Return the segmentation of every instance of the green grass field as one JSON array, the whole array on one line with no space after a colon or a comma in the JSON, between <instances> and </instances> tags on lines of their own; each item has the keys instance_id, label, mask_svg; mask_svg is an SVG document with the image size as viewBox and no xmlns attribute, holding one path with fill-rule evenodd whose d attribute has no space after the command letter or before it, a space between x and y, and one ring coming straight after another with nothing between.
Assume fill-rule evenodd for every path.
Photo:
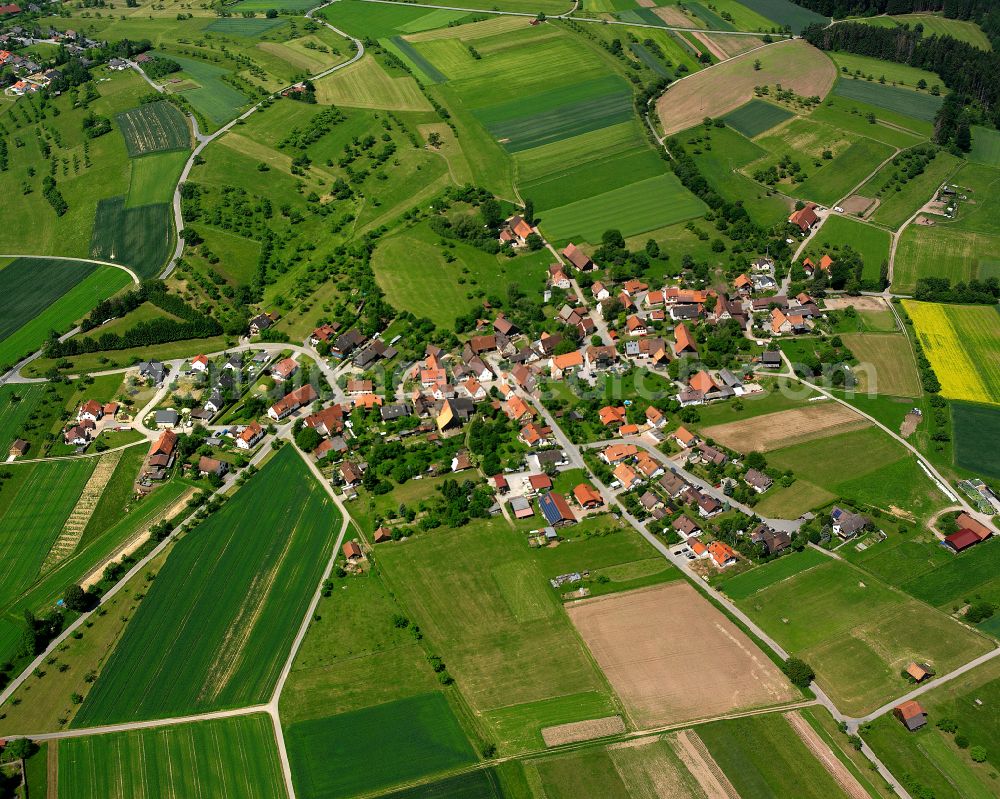
<instances>
[{"instance_id":1,"label":"green grass field","mask_svg":"<svg viewBox=\"0 0 1000 799\"><path fill-rule=\"evenodd\" d=\"M392 304L396 307L410 311L418 317L427 317L442 327L451 328L456 317L481 304L481 297L494 292L505 293L507 283L518 283L526 293L540 292L547 276L545 267L552 257L547 251L510 259L491 255L459 243L450 251L458 260L448 263L435 235L426 226L418 226L398 235L384 240L375 252L373 262L376 278Z\"/></svg>"},{"instance_id":2,"label":"green grass field","mask_svg":"<svg viewBox=\"0 0 1000 799\"><path fill-rule=\"evenodd\" d=\"M522 706L521 738L546 724L554 709L542 700L591 692L607 695L604 680L586 653L521 534L512 533L502 520L473 523L444 537L428 535L383 550L379 557L389 587L420 626L430 644L441 656L474 711L486 714L504 707L505 714L521 712L514 706ZM580 704L581 712L589 712L596 699ZM500 728L509 729L499 718ZM593 717L585 714L575 720Z\"/></svg>"},{"instance_id":3,"label":"green grass field","mask_svg":"<svg viewBox=\"0 0 1000 799\"><path fill-rule=\"evenodd\" d=\"M793 553L723 581L719 587L734 601L744 600L760 590L789 578L803 571L828 562L830 557L814 549L807 549L800 553Z\"/></svg>"},{"instance_id":4,"label":"green grass field","mask_svg":"<svg viewBox=\"0 0 1000 799\"><path fill-rule=\"evenodd\" d=\"M86 263L36 259L20 259L0 271L0 290L11 299L11 312L4 320L4 330L0 335L0 364L12 364L41 346L51 330L64 332L102 301L131 283L131 278L122 270ZM29 317L23 312L31 308Z\"/></svg>"},{"instance_id":5,"label":"green grass field","mask_svg":"<svg viewBox=\"0 0 1000 799\"><path fill-rule=\"evenodd\" d=\"M922 173L905 184L900 191L886 190L881 198L881 203L870 218L874 221L896 229L926 203L933 198L941 184L951 176L961 164L961 161L949 153L939 152ZM873 197L883 189L889 174L895 171L893 164L887 164L880 172L871 178L859 191L864 196Z\"/></svg>"},{"instance_id":6,"label":"green grass field","mask_svg":"<svg viewBox=\"0 0 1000 799\"><path fill-rule=\"evenodd\" d=\"M58 743L58 799L106 799L112 796L127 796L133 799L165 799L178 796L225 796L243 799L281 799L285 793L270 717L261 714L251 716L69 739Z\"/></svg>"},{"instance_id":7,"label":"green grass field","mask_svg":"<svg viewBox=\"0 0 1000 799\"><path fill-rule=\"evenodd\" d=\"M688 191L672 173L649 178L547 211L541 220L540 227L550 239L560 242L573 240L598 243L604 231L610 228L619 229L626 237L701 216L705 210L704 203Z\"/></svg>"},{"instance_id":8,"label":"green grass field","mask_svg":"<svg viewBox=\"0 0 1000 799\"><path fill-rule=\"evenodd\" d=\"M831 214L824 223L819 232L810 243L804 254L816 261L829 251L839 249L845 246L850 246L860 255L864 263L863 278L873 280L879 280L882 263L888 261L891 241L891 235L883 229L856 221L848 216Z\"/></svg>"},{"instance_id":9,"label":"green grass field","mask_svg":"<svg viewBox=\"0 0 1000 799\"><path fill-rule=\"evenodd\" d=\"M873 80L878 81L884 77L888 83L909 87L915 89L920 80L924 80L929 88L935 85L944 88L939 76L935 73L917 68L908 65L850 53L832 52L828 54L837 66L840 73L854 75L864 78L871 76ZM848 73L843 73L845 67Z\"/></svg>"},{"instance_id":10,"label":"green grass field","mask_svg":"<svg viewBox=\"0 0 1000 799\"><path fill-rule=\"evenodd\" d=\"M995 455L1000 449L1000 408L955 402L951 405L955 446L955 462L958 466L988 477L1000 477L1000 462Z\"/></svg>"},{"instance_id":11,"label":"green grass field","mask_svg":"<svg viewBox=\"0 0 1000 799\"><path fill-rule=\"evenodd\" d=\"M986 278L992 276L992 265L1000 244L1000 237L958 229L944 225L930 227L911 225L903 232L897 251L894 274L893 289L898 292L911 292L915 289L917 280L923 277L947 277L954 283Z\"/></svg>"},{"instance_id":12,"label":"green grass field","mask_svg":"<svg viewBox=\"0 0 1000 799\"><path fill-rule=\"evenodd\" d=\"M908 775L912 782L906 786L912 795L916 795L916 783L924 787L923 795L932 795L939 799L988 799L1000 793L1000 778L996 770L1000 759L998 715L989 711L1000 699L1000 673L994 660L947 684L922 695L918 700L930 716L928 725L915 733L908 732L890 713L875 721L864 737L889 769L896 775ZM955 744L955 737L936 728L935 723L946 717L958 724L958 734L965 736L971 746L981 746L986 749L987 761L979 765L971 760L969 748L961 749Z\"/></svg>"},{"instance_id":13,"label":"green grass field","mask_svg":"<svg viewBox=\"0 0 1000 799\"><path fill-rule=\"evenodd\" d=\"M493 136L509 151L515 152L536 147L629 120L632 116L631 96L626 82L620 76L604 74L591 79L551 89L529 97L488 106L477 111L476 115Z\"/></svg>"},{"instance_id":14,"label":"green grass field","mask_svg":"<svg viewBox=\"0 0 1000 799\"><path fill-rule=\"evenodd\" d=\"M260 36L284 25L288 22L279 18L273 19L258 17L250 18L227 18L215 20L205 27L205 31L216 33L226 36L233 36L251 38Z\"/></svg>"},{"instance_id":15,"label":"green grass field","mask_svg":"<svg viewBox=\"0 0 1000 799\"><path fill-rule=\"evenodd\" d=\"M740 0L741 4L767 19L774 21L779 28L786 25L790 26L794 33L800 33L808 25L816 23L824 24L828 23L829 19L793 3L788 0Z\"/></svg>"},{"instance_id":16,"label":"green grass field","mask_svg":"<svg viewBox=\"0 0 1000 799\"><path fill-rule=\"evenodd\" d=\"M941 506L945 498L923 474L903 447L877 428L870 427L772 451L768 455L769 464L784 469L791 469L797 478L807 481L836 495L886 508L893 504L922 516Z\"/></svg>"},{"instance_id":17,"label":"green grass field","mask_svg":"<svg viewBox=\"0 0 1000 799\"><path fill-rule=\"evenodd\" d=\"M953 557L930 573L921 576L903 584L904 590L925 602L949 611L953 607L978 594L995 601L1000 598L1000 580L997 576L1000 572L1000 544L995 540L990 540Z\"/></svg>"},{"instance_id":18,"label":"green grass field","mask_svg":"<svg viewBox=\"0 0 1000 799\"><path fill-rule=\"evenodd\" d=\"M434 692L349 713L295 723L285 730L294 783L298 794L313 799L335 799L419 779L441 771L471 764L476 761L476 755L444 695ZM350 767L372 757L376 751L379 765L378 770Z\"/></svg>"},{"instance_id":19,"label":"green grass field","mask_svg":"<svg viewBox=\"0 0 1000 799\"><path fill-rule=\"evenodd\" d=\"M881 16L870 18L860 18L855 21L887 28L906 25L912 28L919 24L923 27L923 36L949 36L984 50L991 50L991 43L981 28L974 22L958 19L950 19L937 14L921 13L913 13L888 16Z\"/></svg>"},{"instance_id":20,"label":"green grass field","mask_svg":"<svg viewBox=\"0 0 1000 799\"><path fill-rule=\"evenodd\" d=\"M164 717L212 708L235 707L266 700L288 653L288 648L326 562L330 546L339 528L339 514L290 446L280 452L224 506L182 539L160 573L75 719L76 727L117 720Z\"/></svg>"},{"instance_id":21,"label":"green grass field","mask_svg":"<svg viewBox=\"0 0 1000 799\"><path fill-rule=\"evenodd\" d=\"M898 672L914 659L932 663L942 674L990 648L986 640L955 623L952 619L917 602L842 561L831 561L763 589L736 604L787 650L812 664L819 682L843 711L858 716L903 692L905 685Z\"/></svg>"},{"instance_id":22,"label":"green grass field","mask_svg":"<svg viewBox=\"0 0 1000 799\"><path fill-rule=\"evenodd\" d=\"M845 197L893 152L888 145L868 138L861 138L850 145L846 150L831 161L814 172L804 181L792 190L795 195L811 199L816 202L829 205Z\"/></svg>"},{"instance_id":23,"label":"green grass field","mask_svg":"<svg viewBox=\"0 0 1000 799\"><path fill-rule=\"evenodd\" d=\"M972 149L965 157L970 161L994 167L1000 166L1000 131L980 126L972 126Z\"/></svg>"},{"instance_id":24,"label":"green grass field","mask_svg":"<svg viewBox=\"0 0 1000 799\"><path fill-rule=\"evenodd\" d=\"M770 714L716 722L697 727L696 732L703 741L714 759L743 799L753 799L776 796L814 797L818 799L841 795L841 790L825 768L810 752L782 715Z\"/></svg>"},{"instance_id":25,"label":"green grass field","mask_svg":"<svg viewBox=\"0 0 1000 799\"><path fill-rule=\"evenodd\" d=\"M752 138L772 128L793 116L791 112L783 108L761 100L751 100L750 102L729 114L724 118L726 123L735 130L748 138Z\"/></svg>"},{"instance_id":26,"label":"green grass field","mask_svg":"<svg viewBox=\"0 0 1000 799\"><path fill-rule=\"evenodd\" d=\"M410 8L392 5L365 3L358 0L342 0L323 9L320 14L332 24L349 33L368 36L376 39L389 38L395 35L415 33L447 24L471 16L463 12L444 12L422 8Z\"/></svg>"},{"instance_id":27,"label":"green grass field","mask_svg":"<svg viewBox=\"0 0 1000 799\"><path fill-rule=\"evenodd\" d=\"M925 122L932 122L944 99L906 88L901 88L873 81L841 77L834 86L833 93L838 96L864 103Z\"/></svg>"},{"instance_id":28,"label":"green grass field","mask_svg":"<svg viewBox=\"0 0 1000 799\"><path fill-rule=\"evenodd\" d=\"M192 106L217 125L221 125L235 117L249 102L248 98L221 79L228 70L207 62L171 53L154 53L174 60L181 65L182 71L171 77L186 77L192 79L199 87L183 91L182 95L191 102Z\"/></svg>"},{"instance_id":29,"label":"green grass field","mask_svg":"<svg viewBox=\"0 0 1000 799\"><path fill-rule=\"evenodd\" d=\"M567 198L590 196L627 185L638 180L663 174L664 168L662 160L648 145L638 121L634 119L513 154L520 194L534 201L536 209L542 211L564 205Z\"/></svg>"},{"instance_id":30,"label":"green grass field","mask_svg":"<svg viewBox=\"0 0 1000 799\"><path fill-rule=\"evenodd\" d=\"M170 203L182 170L188 156L187 151L172 151L153 154L131 160L131 173L128 193L126 199L126 209L146 205Z\"/></svg>"},{"instance_id":31,"label":"green grass field","mask_svg":"<svg viewBox=\"0 0 1000 799\"><path fill-rule=\"evenodd\" d=\"M71 461L27 464L12 467L12 478L6 482L0 501L0 583L3 587L0 602L5 604L13 600L37 580L40 568L80 495L94 468L96 459L80 459Z\"/></svg>"},{"instance_id":32,"label":"green grass field","mask_svg":"<svg viewBox=\"0 0 1000 799\"><path fill-rule=\"evenodd\" d=\"M165 265L173 250L173 222L172 207L168 202L131 208L126 207L126 197L120 196L102 200L98 205L95 217L93 237L91 243L91 256L100 260L121 263L130 267L142 278L155 277Z\"/></svg>"},{"instance_id":33,"label":"green grass field","mask_svg":"<svg viewBox=\"0 0 1000 799\"><path fill-rule=\"evenodd\" d=\"M188 122L181 111L167 100L142 105L116 115L116 121L125 141L129 156L135 157L153 153L174 150L185 150L190 147L191 133Z\"/></svg>"}]
</instances>

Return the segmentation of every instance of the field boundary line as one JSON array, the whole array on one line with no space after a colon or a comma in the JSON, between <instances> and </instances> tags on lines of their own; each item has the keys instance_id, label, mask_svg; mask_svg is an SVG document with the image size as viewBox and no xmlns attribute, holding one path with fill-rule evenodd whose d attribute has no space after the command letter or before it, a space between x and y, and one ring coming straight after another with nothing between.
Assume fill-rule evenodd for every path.
<instances>
[{"instance_id":1,"label":"field boundary line","mask_svg":"<svg viewBox=\"0 0 1000 799\"><path fill-rule=\"evenodd\" d=\"M17 259L21 258L30 259L40 259L66 261L95 264L120 269L128 274L135 285L140 285L141 281L136 272L129 267L119 263L86 257L57 256L53 255L21 254L0 254L0 258L6 258Z\"/></svg>"}]
</instances>

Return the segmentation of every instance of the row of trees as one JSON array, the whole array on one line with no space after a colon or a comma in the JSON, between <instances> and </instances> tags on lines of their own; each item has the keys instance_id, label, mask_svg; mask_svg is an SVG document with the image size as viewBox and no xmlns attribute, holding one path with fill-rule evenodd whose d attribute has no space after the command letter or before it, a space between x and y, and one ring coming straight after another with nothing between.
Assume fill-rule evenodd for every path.
<instances>
[{"instance_id":1,"label":"row of trees","mask_svg":"<svg viewBox=\"0 0 1000 799\"><path fill-rule=\"evenodd\" d=\"M952 285L949 278L935 277L926 277L917 280L914 296L917 300L930 302L995 305L1000 299L1000 281L995 277L988 278L984 281L973 279L966 283L961 281Z\"/></svg>"},{"instance_id":2,"label":"row of trees","mask_svg":"<svg viewBox=\"0 0 1000 799\"><path fill-rule=\"evenodd\" d=\"M1000 56L951 37L924 37L922 29L905 27L884 28L858 23L847 22L828 27L813 24L803 32L804 38L819 49L844 51L905 64L939 74L944 84L956 95L950 107L943 108L936 123L935 132L938 143L947 144L955 140L960 126L969 122L961 118L968 114L980 114L995 125L1000 123L1000 83L995 79L1000 72ZM958 108L964 108L965 114L956 113Z\"/></svg>"}]
</instances>

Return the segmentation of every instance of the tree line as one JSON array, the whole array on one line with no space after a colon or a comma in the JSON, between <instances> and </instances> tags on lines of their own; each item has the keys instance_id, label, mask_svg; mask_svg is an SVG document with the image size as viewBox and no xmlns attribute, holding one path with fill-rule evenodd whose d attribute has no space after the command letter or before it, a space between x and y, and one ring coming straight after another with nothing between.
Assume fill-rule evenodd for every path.
<instances>
[{"instance_id":1,"label":"tree line","mask_svg":"<svg viewBox=\"0 0 1000 799\"><path fill-rule=\"evenodd\" d=\"M149 346L174 341L215 336L223 332L221 325L215 320L188 305L179 296L168 294L162 281L151 280L144 283L137 289L121 296L101 302L81 324L82 331L94 329L108 319L126 315L147 301L178 319L160 318L139 322L123 333L107 332L95 338L71 338L61 342L53 332L45 345L46 356L54 358L68 357L84 353Z\"/></svg>"},{"instance_id":2,"label":"tree line","mask_svg":"<svg viewBox=\"0 0 1000 799\"><path fill-rule=\"evenodd\" d=\"M1000 83L995 79L1000 72L1000 56L947 36L924 37L922 29L905 27L891 29L850 22L830 26L812 25L803 32L803 38L822 50L844 51L908 65L937 73L955 96L947 99L935 119L935 139L938 144L947 145L966 135L969 123L980 120L1000 127Z\"/></svg>"}]
</instances>

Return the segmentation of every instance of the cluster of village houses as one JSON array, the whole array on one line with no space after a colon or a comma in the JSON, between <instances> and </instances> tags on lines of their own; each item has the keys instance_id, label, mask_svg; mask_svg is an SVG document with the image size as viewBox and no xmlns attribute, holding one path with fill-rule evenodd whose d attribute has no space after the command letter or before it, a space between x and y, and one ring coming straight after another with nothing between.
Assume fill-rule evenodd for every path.
<instances>
[{"instance_id":1,"label":"cluster of village houses","mask_svg":"<svg viewBox=\"0 0 1000 799\"><path fill-rule=\"evenodd\" d=\"M18 96L35 93L47 88L63 76L58 69L46 69L31 58L14 52L14 48L41 43L61 45L71 55L83 56L88 48L100 47L100 43L82 36L74 30L59 31L52 28L42 31L31 31L19 26L15 26L8 31L0 35L0 68L9 68L18 79L4 90L8 95ZM3 9L18 9L10 13L20 13L21 9L15 5L0 6L0 17L4 16Z\"/></svg>"}]
</instances>

